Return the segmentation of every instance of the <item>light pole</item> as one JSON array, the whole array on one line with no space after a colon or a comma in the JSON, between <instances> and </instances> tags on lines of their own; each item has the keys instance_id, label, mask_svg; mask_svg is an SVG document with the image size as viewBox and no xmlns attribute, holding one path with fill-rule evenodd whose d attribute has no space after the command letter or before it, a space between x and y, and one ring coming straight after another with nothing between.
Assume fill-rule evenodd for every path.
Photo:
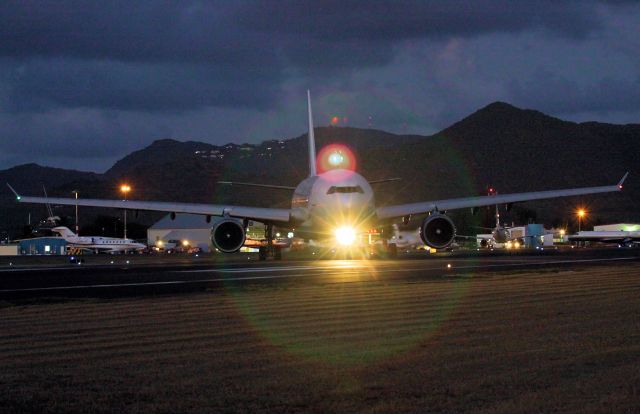
<instances>
[{"instance_id":1,"label":"light pole","mask_svg":"<svg viewBox=\"0 0 640 414\"><path fill-rule=\"evenodd\" d=\"M78 215L78 206L77 202L78 198L78 190L74 190L71 192L75 194L76 203L75 206L75 229L76 235L79 235Z\"/></svg>"},{"instance_id":2,"label":"light pole","mask_svg":"<svg viewBox=\"0 0 640 414\"><path fill-rule=\"evenodd\" d=\"M124 201L126 201L128 192L132 189L131 188L130 186L126 184L122 184L124 185L121 185L120 190L124 195ZM124 212L124 237L126 240L127 236L127 210L125 207Z\"/></svg>"},{"instance_id":3,"label":"light pole","mask_svg":"<svg viewBox=\"0 0 640 414\"><path fill-rule=\"evenodd\" d=\"M584 209L579 209L577 213L578 217L578 222L579 226L578 231L579 233L581 229L581 222L586 213Z\"/></svg>"},{"instance_id":4,"label":"light pole","mask_svg":"<svg viewBox=\"0 0 640 414\"><path fill-rule=\"evenodd\" d=\"M579 209L577 213L578 217L578 233L580 233L581 227L581 222L584 217L586 213L584 209ZM580 246L580 242L578 242L578 246Z\"/></svg>"}]
</instances>

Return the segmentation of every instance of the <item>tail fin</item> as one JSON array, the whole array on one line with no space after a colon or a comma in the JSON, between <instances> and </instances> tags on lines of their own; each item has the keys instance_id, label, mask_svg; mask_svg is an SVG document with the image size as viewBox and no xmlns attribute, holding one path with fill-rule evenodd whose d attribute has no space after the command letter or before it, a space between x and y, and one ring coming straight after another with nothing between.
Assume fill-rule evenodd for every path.
<instances>
[{"instance_id":1,"label":"tail fin","mask_svg":"<svg viewBox=\"0 0 640 414\"><path fill-rule=\"evenodd\" d=\"M308 134L309 156L309 176L316 176L316 158L315 143L311 104L310 91L307 91L308 97L308 114L309 130Z\"/></svg>"},{"instance_id":2,"label":"tail fin","mask_svg":"<svg viewBox=\"0 0 640 414\"><path fill-rule=\"evenodd\" d=\"M67 237L74 237L77 235L68 228L63 226L59 226L59 227L52 228L51 231L54 232L59 233L62 237L66 238Z\"/></svg>"}]
</instances>

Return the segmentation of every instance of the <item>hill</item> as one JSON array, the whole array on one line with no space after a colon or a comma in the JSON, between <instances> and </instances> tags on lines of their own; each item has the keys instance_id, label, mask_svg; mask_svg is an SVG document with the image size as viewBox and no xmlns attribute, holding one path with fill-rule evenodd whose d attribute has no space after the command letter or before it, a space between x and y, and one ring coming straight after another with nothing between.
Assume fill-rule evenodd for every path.
<instances>
[{"instance_id":1,"label":"hill","mask_svg":"<svg viewBox=\"0 0 640 414\"><path fill-rule=\"evenodd\" d=\"M572 212L578 204L587 203L593 221L639 221L640 217L634 209L640 200L640 179L634 176L640 169L636 156L640 151L640 125L615 125L592 122L578 123L564 121L533 110L520 109L498 101L483 108L432 136L398 135L371 129L324 127L315 129L317 149L335 141L347 145L356 153L358 171L371 180L401 176L401 183L383 184L375 188L378 205L481 194L489 183L501 192L527 191L578 186L602 185L616 182L627 169L632 172L624 193L527 203L513 219L521 221L533 216L549 224L572 221ZM103 175L49 168L30 164L0 171L0 180L12 182L24 193L40 194L43 183L51 194L66 196L76 187L83 197L118 197L117 184L125 179L135 188L131 197L147 200L178 200L192 202L229 203L263 206L289 206L290 192L269 191L216 185L217 181L226 180L295 185L307 175L307 142L304 134L291 139L266 141L260 144L230 144L219 146L198 142L163 139L124 157ZM4 213L0 226L15 227L24 221L25 211L45 211L42 206L17 206L7 191L0 201ZM158 215L142 215L138 220L150 222ZM464 213L460 212L457 218L465 220Z\"/></svg>"}]
</instances>

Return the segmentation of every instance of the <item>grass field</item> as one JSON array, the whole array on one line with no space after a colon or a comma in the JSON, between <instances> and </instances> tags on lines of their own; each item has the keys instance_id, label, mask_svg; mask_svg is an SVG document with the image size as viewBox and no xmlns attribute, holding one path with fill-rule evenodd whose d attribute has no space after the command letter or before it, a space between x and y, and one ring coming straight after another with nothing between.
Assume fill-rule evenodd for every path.
<instances>
[{"instance_id":1,"label":"grass field","mask_svg":"<svg viewBox=\"0 0 640 414\"><path fill-rule=\"evenodd\" d=\"M484 274L409 283L397 282L341 283L281 285L226 286L225 290L183 295L105 300L79 300L22 305L4 304L0 308L0 412L131 412L135 413L204 412L481 412L502 413L563 412L640 412L640 263L621 266L596 267L573 271Z\"/></svg>"}]
</instances>

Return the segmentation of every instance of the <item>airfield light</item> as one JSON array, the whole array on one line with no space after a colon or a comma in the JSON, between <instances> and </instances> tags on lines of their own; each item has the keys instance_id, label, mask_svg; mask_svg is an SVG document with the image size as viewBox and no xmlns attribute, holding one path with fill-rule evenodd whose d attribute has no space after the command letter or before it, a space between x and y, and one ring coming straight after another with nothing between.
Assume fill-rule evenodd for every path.
<instances>
[{"instance_id":1,"label":"airfield light","mask_svg":"<svg viewBox=\"0 0 640 414\"><path fill-rule=\"evenodd\" d=\"M356 232L354 228L345 226L335 229L335 236L338 243L343 246L347 246L351 245L355 242L356 238Z\"/></svg>"},{"instance_id":2,"label":"airfield light","mask_svg":"<svg viewBox=\"0 0 640 414\"><path fill-rule=\"evenodd\" d=\"M164 243L163 242L162 240L158 240L156 244L158 247L162 247Z\"/></svg>"},{"instance_id":3,"label":"airfield light","mask_svg":"<svg viewBox=\"0 0 640 414\"><path fill-rule=\"evenodd\" d=\"M124 195L124 199L126 202L127 194L131 191L131 187L127 184L123 184L120 186L120 190ZM128 238L127 237L127 210L125 207L124 212L124 239Z\"/></svg>"},{"instance_id":4,"label":"airfield light","mask_svg":"<svg viewBox=\"0 0 640 414\"><path fill-rule=\"evenodd\" d=\"M182 245L186 247L187 246L189 245L189 241L187 240L183 240L182 243Z\"/></svg>"}]
</instances>

